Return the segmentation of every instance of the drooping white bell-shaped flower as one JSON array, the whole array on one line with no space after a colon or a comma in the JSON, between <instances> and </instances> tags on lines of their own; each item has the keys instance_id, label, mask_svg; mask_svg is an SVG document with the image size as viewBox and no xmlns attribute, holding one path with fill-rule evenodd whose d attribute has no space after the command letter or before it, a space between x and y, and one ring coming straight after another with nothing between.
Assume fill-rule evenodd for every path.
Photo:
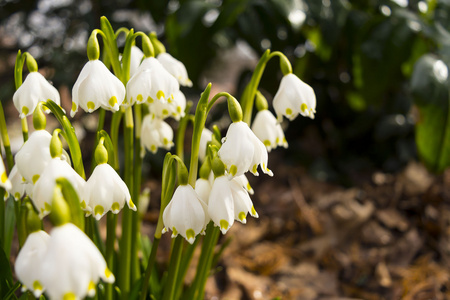
<instances>
[{"instance_id":1,"label":"drooping white bell-shaped flower","mask_svg":"<svg viewBox=\"0 0 450 300\"><path fill-rule=\"evenodd\" d=\"M97 165L88 180L85 187L85 191L83 199L87 205L91 208L94 217L98 220L109 211L111 211L115 214L119 213L126 202L128 207L136 212L136 207L132 200L128 188L125 183L113 168L108 163L102 163Z\"/></svg>"},{"instance_id":2,"label":"drooping white bell-shaped flower","mask_svg":"<svg viewBox=\"0 0 450 300\"><path fill-rule=\"evenodd\" d=\"M192 87L192 82L188 77L187 71L186 68L182 62L178 60L168 53L164 52L165 53L160 53L157 57L158 61L163 65L165 69L177 79L180 85L185 86Z\"/></svg>"},{"instance_id":3,"label":"drooping white bell-shaped flower","mask_svg":"<svg viewBox=\"0 0 450 300\"><path fill-rule=\"evenodd\" d=\"M170 202L166 207L163 213L163 222L165 227L164 232L168 232L168 229L172 230L172 237L175 237L179 234L185 238L191 245L194 241L196 236L204 230L209 221L209 217L207 214L207 206L198 196L194 189L189 185L179 185L175 191Z\"/></svg>"},{"instance_id":4,"label":"drooping white bell-shaped flower","mask_svg":"<svg viewBox=\"0 0 450 300\"><path fill-rule=\"evenodd\" d=\"M3 159L0 158L0 187L3 187L7 192L11 190L12 189L12 185L11 182L6 173L6 169L4 164Z\"/></svg>"},{"instance_id":5,"label":"drooping white bell-shaped flower","mask_svg":"<svg viewBox=\"0 0 450 300\"><path fill-rule=\"evenodd\" d=\"M252 130L259 139L263 142L266 147L268 152L274 149L278 146L282 146L287 149L288 145L283 130L274 115L268 110L260 110L256 115L252 125Z\"/></svg>"},{"instance_id":6,"label":"drooping white bell-shaped flower","mask_svg":"<svg viewBox=\"0 0 450 300\"><path fill-rule=\"evenodd\" d=\"M205 127L202 131L200 139L199 148L199 158L202 162L205 160L207 148L207 143L211 141L212 141L212 131L206 128Z\"/></svg>"},{"instance_id":7,"label":"drooping white bell-shaped flower","mask_svg":"<svg viewBox=\"0 0 450 300\"><path fill-rule=\"evenodd\" d=\"M218 152L219 157L225 165L229 173L233 176L238 176L243 174L248 171L251 171L254 175L258 175L257 168L259 164L263 172L273 177L272 171L267 168L268 154L264 145L251 130L245 122L239 121L231 124L228 129L226 136L222 145Z\"/></svg>"},{"instance_id":8,"label":"drooping white bell-shaped flower","mask_svg":"<svg viewBox=\"0 0 450 300\"><path fill-rule=\"evenodd\" d=\"M22 283L22 291L30 290L37 299L44 292L45 288L42 282L42 260L47 251L50 237L45 231L40 230L31 233L27 238L17 257L15 264L15 272L18 278Z\"/></svg>"},{"instance_id":9,"label":"drooping white bell-shaped flower","mask_svg":"<svg viewBox=\"0 0 450 300\"><path fill-rule=\"evenodd\" d=\"M9 175L9 179L11 183L11 189L6 193L4 198L6 202L10 195L12 195L16 201L20 200L24 194L25 192L25 180L18 171L17 166L18 165L14 165Z\"/></svg>"},{"instance_id":10,"label":"drooping white bell-shaped flower","mask_svg":"<svg viewBox=\"0 0 450 300\"><path fill-rule=\"evenodd\" d=\"M47 250L42 260L41 269L41 280L46 289L46 293L50 299L83 299L87 296L94 297L96 290L96 286L100 278L107 283L114 283L115 277L107 267L105 260L99 250L86 234L77 227L70 223L53 228L50 234Z\"/></svg>"},{"instance_id":11,"label":"drooping white bell-shaped flower","mask_svg":"<svg viewBox=\"0 0 450 300\"><path fill-rule=\"evenodd\" d=\"M146 101L151 104L156 101L164 101L172 102L174 97L175 92L179 90L179 85L177 81L161 64L155 57L146 57L142 62L133 76L127 84L127 102L131 103L136 100L139 103Z\"/></svg>"},{"instance_id":12,"label":"drooping white bell-shaped flower","mask_svg":"<svg viewBox=\"0 0 450 300\"><path fill-rule=\"evenodd\" d=\"M158 148L163 148L169 150L173 145L173 130L169 124L158 118L153 118L149 114L143 118L141 133L141 140L142 146L153 153L156 153Z\"/></svg>"},{"instance_id":13,"label":"drooping white bell-shaped flower","mask_svg":"<svg viewBox=\"0 0 450 300\"><path fill-rule=\"evenodd\" d=\"M222 175L215 179L210 192L208 207L208 212L210 217L217 227L218 225L224 235L231 227L235 220L239 221L244 224L246 223L246 217L248 213L257 218L258 216L253 206L253 204L246 190L242 187L240 182L234 179L229 180L226 176Z\"/></svg>"},{"instance_id":14,"label":"drooping white bell-shaped flower","mask_svg":"<svg viewBox=\"0 0 450 300\"><path fill-rule=\"evenodd\" d=\"M174 119L178 121L185 116L186 102L186 98L182 91L180 90L179 90L174 93L173 103L174 105L174 111L172 111L171 115Z\"/></svg>"},{"instance_id":15,"label":"drooping white bell-shaped flower","mask_svg":"<svg viewBox=\"0 0 450 300\"><path fill-rule=\"evenodd\" d=\"M144 54L142 50L138 47L134 45L134 46L131 47L130 60L130 78L135 74L138 68L139 67L144 56Z\"/></svg>"},{"instance_id":16,"label":"drooping white bell-shaped flower","mask_svg":"<svg viewBox=\"0 0 450 300\"><path fill-rule=\"evenodd\" d=\"M298 114L314 119L314 117L316 106L316 99L314 91L311 87L293 74L291 73L284 76L281 81L280 86L273 100L273 106L277 116L278 122L282 122L283 115L290 120L292 120L296 118Z\"/></svg>"},{"instance_id":17,"label":"drooping white bell-shaped flower","mask_svg":"<svg viewBox=\"0 0 450 300\"><path fill-rule=\"evenodd\" d=\"M47 165L52 159L49 148L52 135L44 130L35 130L29 137L15 156L15 161L19 172L28 183L36 183L42 173Z\"/></svg>"},{"instance_id":18,"label":"drooping white bell-shaped flower","mask_svg":"<svg viewBox=\"0 0 450 300\"><path fill-rule=\"evenodd\" d=\"M210 179L198 178L195 185L195 190L199 198L206 204L208 204L210 192L211 192L211 184L209 180Z\"/></svg>"},{"instance_id":19,"label":"drooping white bell-shaped flower","mask_svg":"<svg viewBox=\"0 0 450 300\"><path fill-rule=\"evenodd\" d=\"M114 111L118 111L125 97L125 87L119 79L109 71L107 67L99 60L90 60L85 65L81 71L72 89L72 103L71 116L73 117L78 110L79 105L84 111L91 113L101 107L106 110Z\"/></svg>"},{"instance_id":20,"label":"drooping white bell-shaped flower","mask_svg":"<svg viewBox=\"0 0 450 300\"><path fill-rule=\"evenodd\" d=\"M20 118L23 118L33 113L38 103L42 101L53 100L56 104L60 105L60 96L58 90L45 79L43 75L36 71L28 74L23 83L16 91L13 96L13 101L16 108L20 114Z\"/></svg>"},{"instance_id":21,"label":"drooping white bell-shaped flower","mask_svg":"<svg viewBox=\"0 0 450 300\"><path fill-rule=\"evenodd\" d=\"M238 176L236 176L232 179L234 180L240 184L250 195L253 195L254 193L254 191L249 182L245 174Z\"/></svg>"},{"instance_id":22,"label":"drooping white bell-shaped flower","mask_svg":"<svg viewBox=\"0 0 450 300\"><path fill-rule=\"evenodd\" d=\"M67 179L78 193L81 201L86 182L84 180L67 162L57 157L51 160L45 168L40 177L34 185L33 191L31 199L38 211L41 219L50 213L52 205L53 193L57 179L62 177ZM85 203L81 203L81 207L86 210L88 209Z\"/></svg>"}]
</instances>

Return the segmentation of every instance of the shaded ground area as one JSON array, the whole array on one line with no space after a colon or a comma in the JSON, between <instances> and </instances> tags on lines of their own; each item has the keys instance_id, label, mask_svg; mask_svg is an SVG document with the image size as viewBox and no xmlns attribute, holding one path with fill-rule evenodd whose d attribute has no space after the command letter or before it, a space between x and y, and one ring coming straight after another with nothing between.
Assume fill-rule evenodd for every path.
<instances>
[{"instance_id":1,"label":"shaded ground area","mask_svg":"<svg viewBox=\"0 0 450 300\"><path fill-rule=\"evenodd\" d=\"M260 219L249 218L247 225L235 223L229 233L221 239L232 238L231 243L225 251L213 277L207 282L206 299L271 299L277 297L284 299L343 299L450 299L450 171L438 176L430 175L420 163L411 162L403 171L395 175L379 173L374 173L369 181L356 187L346 189L342 187L313 180L300 168L276 164L274 180L263 176L254 181L255 194L253 198Z\"/></svg>"}]
</instances>

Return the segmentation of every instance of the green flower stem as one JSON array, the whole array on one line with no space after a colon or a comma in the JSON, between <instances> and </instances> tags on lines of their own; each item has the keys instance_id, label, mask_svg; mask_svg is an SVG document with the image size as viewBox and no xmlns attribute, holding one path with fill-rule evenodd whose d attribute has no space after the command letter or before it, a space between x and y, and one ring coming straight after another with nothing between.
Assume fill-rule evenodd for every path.
<instances>
[{"instance_id":1,"label":"green flower stem","mask_svg":"<svg viewBox=\"0 0 450 300\"><path fill-rule=\"evenodd\" d=\"M123 111L118 111L113 114L111 122L111 128L110 135L114 150L115 155L114 158L114 162L113 166L116 171L118 172L120 167L119 160L119 152L118 143L119 131L121 120L123 115Z\"/></svg>"},{"instance_id":2,"label":"green flower stem","mask_svg":"<svg viewBox=\"0 0 450 300\"><path fill-rule=\"evenodd\" d=\"M197 237L194 242L193 244L188 244L185 251L183 253L183 258L180 264L179 270L177 275L175 292L176 290L175 299L181 299L180 297L183 289L182 289L185 277L189 268L194 252L197 247L201 237Z\"/></svg>"},{"instance_id":3,"label":"green flower stem","mask_svg":"<svg viewBox=\"0 0 450 300\"><path fill-rule=\"evenodd\" d=\"M17 231L19 244L19 248L23 248L22 247L28 235L27 231L26 220L28 212L28 209L25 204L26 203L24 200L22 204L18 203L20 202L15 202L16 216L18 216L18 218L16 218L17 222Z\"/></svg>"},{"instance_id":4,"label":"green flower stem","mask_svg":"<svg viewBox=\"0 0 450 300\"><path fill-rule=\"evenodd\" d=\"M179 235L175 238L175 242L173 244L168 273L168 280L164 289L163 300L173 300L176 292L175 290L176 286L176 280L179 269L180 261L182 256L183 244L183 238Z\"/></svg>"},{"instance_id":5,"label":"green flower stem","mask_svg":"<svg viewBox=\"0 0 450 300\"><path fill-rule=\"evenodd\" d=\"M199 149L201 134L204 128L208 111L208 101L211 89L211 84L208 85L202 94L197 105L194 120L193 133L191 147L191 155L189 167L189 178L188 183L194 188L197 177L198 167L198 159Z\"/></svg>"},{"instance_id":6,"label":"green flower stem","mask_svg":"<svg viewBox=\"0 0 450 300\"><path fill-rule=\"evenodd\" d=\"M150 282L150 278L156 258L157 249L159 245L160 239L161 238L154 238L154 239L151 250L148 263L146 268L145 275L141 292L140 299L141 300L145 300L147 295L148 287Z\"/></svg>"},{"instance_id":7,"label":"green flower stem","mask_svg":"<svg viewBox=\"0 0 450 300\"><path fill-rule=\"evenodd\" d=\"M251 79L249 83L246 87L242 96L241 103L244 115L243 120L245 122L250 126L251 119L252 115L253 105L259 84L264 71L268 61L272 58L276 56L280 57L280 66L282 70L283 74L292 73L292 68L289 62L284 54L278 51L271 53L267 49L260 59L256 67Z\"/></svg>"},{"instance_id":8,"label":"green flower stem","mask_svg":"<svg viewBox=\"0 0 450 300\"><path fill-rule=\"evenodd\" d=\"M120 246L120 256L121 254L119 269L120 278L119 279L119 284L122 294L122 299L128 299L130 290L131 264L132 264L131 257L131 250L132 238L131 240L132 219L131 210L127 207L122 208L122 234ZM128 107L125 112L124 133L124 154L125 158L124 173L124 180L131 192L133 191L133 139L134 129L132 107Z\"/></svg>"},{"instance_id":9,"label":"green flower stem","mask_svg":"<svg viewBox=\"0 0 450 300\"><path fill-rule=\"evenodd\" d=\"M1 101L0 102L0 135L5 149L7 168L10 172L14 164L13 156L11 150L9 137L7 129L5 117L3 107ZM0 198L0 201L2 201L2 198Z\"/></svg>"},{"instance_id":10,"label":"green flower stem","mask_svg":"<svg viewBox=\"0 0 450 300\"><path fill-rule=\"evenodd\" d=\"M211 263L213 256L213 251L218 239L220 231L219 227L215 227L211 221L206 231L206 234L203 241L201 253L199 261L197 266L196 275L192 284L189 290L187 299L202 299L200 297L203 293L205 283L208 276L210 272Z\"/></svg>"},{"instance_id":11,"label":"green flower stem","mask_svg":"<svg viewBox=\"0 0 450 300\"><path fill-rule=\"evenodd\" d=\"M189 122L190 121L194 122L193 116L189 114L189 112L193 104L191 101L188 101L185 110L185 116L180 120L176 137L176 153L179 158L183 161L184 161L184 141L186 129Z\"/></svg>"},{"instance_id":12,"label":"green flower stem","mask_svg":"<svg viewBox=\"0 0 450 300\"><path fill-rule=\"evenodd\" d=\"M107 212L107 226L106 249L106 253L105 257L107 265L110 270L114 270L114 254L116 234L115 229L116 231L117 219L117 215L111 212ZM113 288L114 288L113 284L106 284L106 300L113 300Z\"/></svg>"},{"instance_id":13,"label":"green flower stem","mask_svg":"<svg viewBox=\"0 0 450 300\"><path fill-rule=\"evenodd\" d=\"M51 110L61 125L63 129L63 135L67 142L69 146L72 161L75 171L84 179L86 179L84 168L82 155L80 146L74 128L65 114L59 106L51 100L48 100L45 104L46 107Z\"/></svg>"},{"instance_id":14,"label":"green flower stem","mask_svg":"<svg viewBox=\"0 0 450 300\"><path fill-rule=\"evenodd\" d=\"M110 23L106 17L102 16L100 20L101 28L102 31L106 37L106 40L104 40L105 48L109 56L109 57L114 73L120 80L122 72L121 64L119 60L119 51L117 45L116 36L112 27Z\"/></svg>"},{"instance_id":15,"label":"green flower stem","mask_svg":"<svg viewBox=\"0 0 450 300\"><path fill-rule=\"evenodd\" d=\"M27 118L25 117L21 119L22 131L23 139L25 143L28 139L28 127Z\"/></svg>"},{"instance_id":16,"label":"green flower stem","mask_svg":"<svg viewBox=\"0 0 450 300\"><path fill-rule=\"evenodd\" d=\"M4 250L6 253L6 249L4 248L5 242L5 211L6 201L3 200L5 195L5 190L2 188L0 188L0 240L2 244L3 245L0 245Z\"/></svg>"},{"instance_id":17,"label":"green flower stem","mask_svg":"<svg viewBox=\"0 0 450 300\"><path fill-rule=\"evenodd\" d=\"M134 105L135 121L135 130L134 153L133 184L132 199L135 199L135 203L137 210L136 212L132 214L131 242L131 271L133 282L137 280L141 277L138 255L138 251L139 245L138 241L140 233L140 224L139 201L137 201L139 198L141 188L142 168L142 159L140 155L141 143L141 138L140 136L142 120L142 105Z\"/></svg>"},{"instance_id":18,"label":"green flower stem","mask_svg":"<svg viewBox=\"0 0 450 300\"><path fill-rule=\"evenodd\" d=\"M219 235L220 235L220 231L219 227L213 227L211 234L210 232L211 239L208 244L208 247L206 251L207 254L201 275L202 275L199 281L199 288L197 291L197 299L200 300L204 299L204 291L206 283L207 280L210 274L212 263L214 256L214 248L218 241Z\"/></svg>"}]
</instances>

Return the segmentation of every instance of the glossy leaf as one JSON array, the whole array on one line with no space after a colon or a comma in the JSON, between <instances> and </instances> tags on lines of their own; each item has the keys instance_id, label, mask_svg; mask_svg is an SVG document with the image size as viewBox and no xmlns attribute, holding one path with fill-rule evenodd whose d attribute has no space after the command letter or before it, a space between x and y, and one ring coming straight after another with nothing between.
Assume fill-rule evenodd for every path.
<instances>
[{"instance_id":1,"label":"glossy leaf","mask_svg":"<svg viewBox=\"0 0 450 300\"><path fill-rule=\"evenodd\" d=\"M416 141L418 153L425 164L431 171L438 173L442 172L446 168L450 166L450 100L448 72L448 65L434 56L428 54L421 57L415 65L411 81L411 90L414 96L415 104L417 105L420 115L419 119L416 125Z\"/></svg>"}]
</instances>

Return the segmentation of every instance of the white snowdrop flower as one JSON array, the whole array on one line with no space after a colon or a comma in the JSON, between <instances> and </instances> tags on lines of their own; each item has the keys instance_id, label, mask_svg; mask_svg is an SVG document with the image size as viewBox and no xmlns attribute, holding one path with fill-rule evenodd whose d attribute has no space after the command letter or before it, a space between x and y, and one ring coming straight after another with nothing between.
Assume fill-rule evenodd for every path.
<instances>
[{"instance_id":1,"label":"white snowdrop flower","mask_svg":"<svg viewBox=\"0 0 450 300\"><path fill-rule=\"evenodd\" d=\"M85 65L81 71L72 89L72 103L71 116L73 117L78 110L78 105L85 111L90 113L101 107L106 110L114 111L118 111L120 106L124 100L125 96L125 87L119 79L109 71L107 67L99 60L90 60Z\"/></svg>"},{"instance_id":2,"label":"white snowdrop flower","mask_svg":"<svg viewBox=\"0 0 450 300\"><path fill-rule=\"evenodd\" d=\"M182 62L176 59L171 55L168 53L160 53L157 57L158 61L163 65L165 69L177 79L180 85L185 86L192 87L192 82L188 77L187 71L186 68Z\"/></svg>"},{"instance_id":3,"label":"white snowdrop flower","mask_svg":"<svg viewBox=\"0 0 450 300\"><path fill-rule=\"evenodd\" d=\"M254 191L249 182L245 174L232 178L237 182L251 195L255 194L254 193Z\"/></svg>"},{"instance_id":4,"label":"white snowdrop flower","mask_svg":"<svg viewBox=\"0 0 450 300\"><path fill-rule=\"evenodd\" d=\"M11 190L12 186L12 184L6 173L5 165L4 164L3 159L0 158L0 187L3 187L7 192Z\"/></svg>"},{"instance_id":5,"label":"white snowdrop flower","mask_svg":"<svg viewBox=\"0 0 450 300\"><path fill-rule=\"evenodd\" d=\"M53 86L45 79L43 75L36 71L29 73L21 86L16 91L13 96L13 101L16 108L20 114L20 118L23 118L33 113L38 103L42 101L53 100L56 104L60 105L60 96L58 90Z\"/></svg>"},{"instance_id":6,"label":"white snowdrop flower","mask_svg":"<svg viewBox=\"0 0 450 300\"><path fill-rule=\"evenodd\" d=\"M204 203L208 204L210 192L211 190L211 182L208 180L210 179L198 178L195 185L195 190L198 196Z\"/></svg>"},{"instance_id":7,"label":"white snowdrop flower","mask_svg":"<svg viewBox=\"0 0 450 300\"><path fill-rule=\"evenodd\" d=\"M178 121L185 116L186 103L186 99L185 95L179 90L174 93L173 103L174 105L174 110L171 115L174 119Z\"/></svg>"},{"instance_id":8,"label":"white snowdrop flower","mask_svg":"<svg viewBox=\"0 0 450 300\"><path fill-rule=\"evenodd\" d=\"M175 191L170 202L166 207L163 213L163 221L165 228L163 232L167 232L169 228L172 232L172 237L175 237L179 234L185 238L191 244L195 241L195 237L205 229L209 219L207 212L207 206L198 196L192 186L188 185L179 185Z\"/></svg>"},{"instance_id":9,"label":"white snowdrop flower","mask_svg":"<svg viewBox=\"0 0 450 300\"><path fill-rule=\"evenodd\" d=\"M273 106L277 115L278 122L282 122L283 115L290 120L292 120L296 118L298 114L314 119L314 117L316 106L316 99L314 91L311 87L300 79L295 75L291 73L283 77L281 81L280 86L273 100Z\"/></svg>"},{"instance_id":10,"label":"white snowdrop flower","mask_svg":"<svg viewBox=\"0 0 450 300\"><path fill-rule=\"evenodd\" d=\"M31 199L34 205L38 210L40 218L42 218L49 214L52 206L53 192L56 185L56 180L61 177L67 179L79 194L80 202L81 200L81 195L84 189L86 183L82 177L66 162L57 157L52 159L45 168L40 177L35 184L33 190ZM81 203L82 208L86 209L86 203Z\"/></svg>"},{"instance_id":11,"label":"white snowdrop flower","mask_svg":"<svg viewBox=\"0 0 450 300\"><path fill-rule=\"evenodd\" d=\"M146 101L151 104L156 101L171 102L173 101L174 95L179 89L179 85L177 81L161 64L156 58L152 57L144 58L144 59L134 75L127 84L128 88L127 102L131 103L136 100L139 103Z\"/></svg>"},{"instance_id":12,"label":"white snowdrop flower","mask_svg":"<svg viewBox=\"0 0 450 300\"><path fill-rule=\"evenodd\" d=\"M258 175L257 168L259 164L263 172L273 177L272 171L267 168L268 155L267 151L263 143L258 139L245 122L239 121L231 124L228 129L226 136L223 140L224 141L218 152L219 157L225 165L227 170L231 176L238 176L243 174L248 171L251 171L254 175Z\"/></svg>"},{"instance_id":13,"label":"white snowdrop flower","mask_svg":"<svg viewBox=\"0 0 450 300\"><path fill-rule=\"evenodd\" d=\"M211 141L212 141L212 131L206 128L205 127L202 131L200 139L199 148L199 160L203 162L206 156L207 147L207 143Z\"/></svg>"},{"instance_id":14,"label":"white snowdrop flower","mask_svg":"<svg viewBox=\"0 0 450 300\"><path fill-rule=\"evenodd\" d=\"M9 179L11 183L11 188L5 195L5 201L10 197L8 196L12 195L16 201L20 200L24 194L25 192L25 180L19 172L18 173L17 165L14 165L9 175Z\"/></svg>"},{"instance_id":15,"label":"white snowdrop flower","mask_svg":"<svg viewBox=\"0 0 450 300\"><path fill-rule=\"evenodd\" d=\"M233 179L229 180L226 176L218 176L215 180L212 186L209 198L208 211L210 217L217 227L218 225L224 235L231 227L235 220L239 221L244 224L246 223L246 217L248 213L257 218L258 217L247 191L242 187L240 182Z\"/></svg>"},{"instance_id":16,"label":"white snowdrop flower","mask_svg":"<svg viewBox=\"0 0 450 300\"><path fill-rule=\"evenodd\" d=\"M268 152L274 149L278 146L282 146L287 149L288 145L283 130L273 114L268 110L260 110L256 115L252 125L252 130L259 139L263 142L266 147Z\"/></svg>"},{"instance_id":17,"label":"white snowdrop flower","mask_svg":"<svg viewBox=\"0 0 450 300\"><path fill-rule=\"evenodd\" d=\"M153 153L156 153L158 148L163 148L169 150L173 145L173 130L169 124L158 118L153 118L149 114L143 118L141 133L141 140L142 146Z\"/></svg>"},{"instance_id":18,"label":"white snowdrop flower","mask_svg":"<svg viewBox=\"0 0 450 300\"><path fill-rule=\"evenodd\" d=\"M96 290L96 286L100 278L107 283L114 283L115 277L107 267L105 260L99 250L86 234L77 227L70 223L53 228L50 234L47 250L42 260L41 275L42 284L46 289L46 293L50 299L83 299L87 296L94 297Z\"/></svg>"},{"instance_id":19,"label":"white snowdrop flower","mask_svg":"<svg viewBox=\"0 0 450 300\"><path fill-rule=\"evenodd\" d=\"M15 160L19 173L25 178L26 182L35 184L47 165L52 159L49 148L52 135L44 130L35 130L29 137L15 156Z\"/></svg>"},{"instance_id":20,"label":"white snowdrop flower","mask_svg":"<svg viewBox=\"0 0 450 300\"><path fill-rule=\"evenodd\" d=\"M42 275L41 269L42 265L42 260L48 248L50 237L45 231L40 230L31 233L27 238L17 257L15 264L15 272L18 278L22 283L22 291L30 290L38 299L45 289L41 279Z\"/></svg>"},{"instance_id":21,"label":"white snowdrop flower","mask_svg":"<svg viewBox=\"0 0 450 300\"><path fill-rule=\"evenodd\" d=\"M159 101L155 101L153 102L148 104L150 115L154 118L160 119L163 120L175 114L176 110L175 104L173 101L169 102L163 101L165 102Z\"/></svg>"},{"instance_id":22,"label":"white snowdrop flower","mask_svg":"<svg viewBox=\"0 0 450 300\"><path fill-rule=\"evenodd\" d=\"M135 74L138 68L139 67L144 56L144 54L142 50L138 47L134 45L133 47L132 45L130 56L130 78Z\"/></svg>"},{"instance_id":23,"label":"white snowdrop flower","mask_svg":"<svg viewBox=\"0 0 450 300\"><path fill-rule=\"evenodd\" d=\"M84 202L91 208L95 218L98 220L109 211L111 211L115 214L119 213L126 202L128 207L136 212L136 207L132 200L128 188L125 183L113 168L108 163L102 163L97 165L87 182L85 189Z\"/></svg>"}]
</instances>

